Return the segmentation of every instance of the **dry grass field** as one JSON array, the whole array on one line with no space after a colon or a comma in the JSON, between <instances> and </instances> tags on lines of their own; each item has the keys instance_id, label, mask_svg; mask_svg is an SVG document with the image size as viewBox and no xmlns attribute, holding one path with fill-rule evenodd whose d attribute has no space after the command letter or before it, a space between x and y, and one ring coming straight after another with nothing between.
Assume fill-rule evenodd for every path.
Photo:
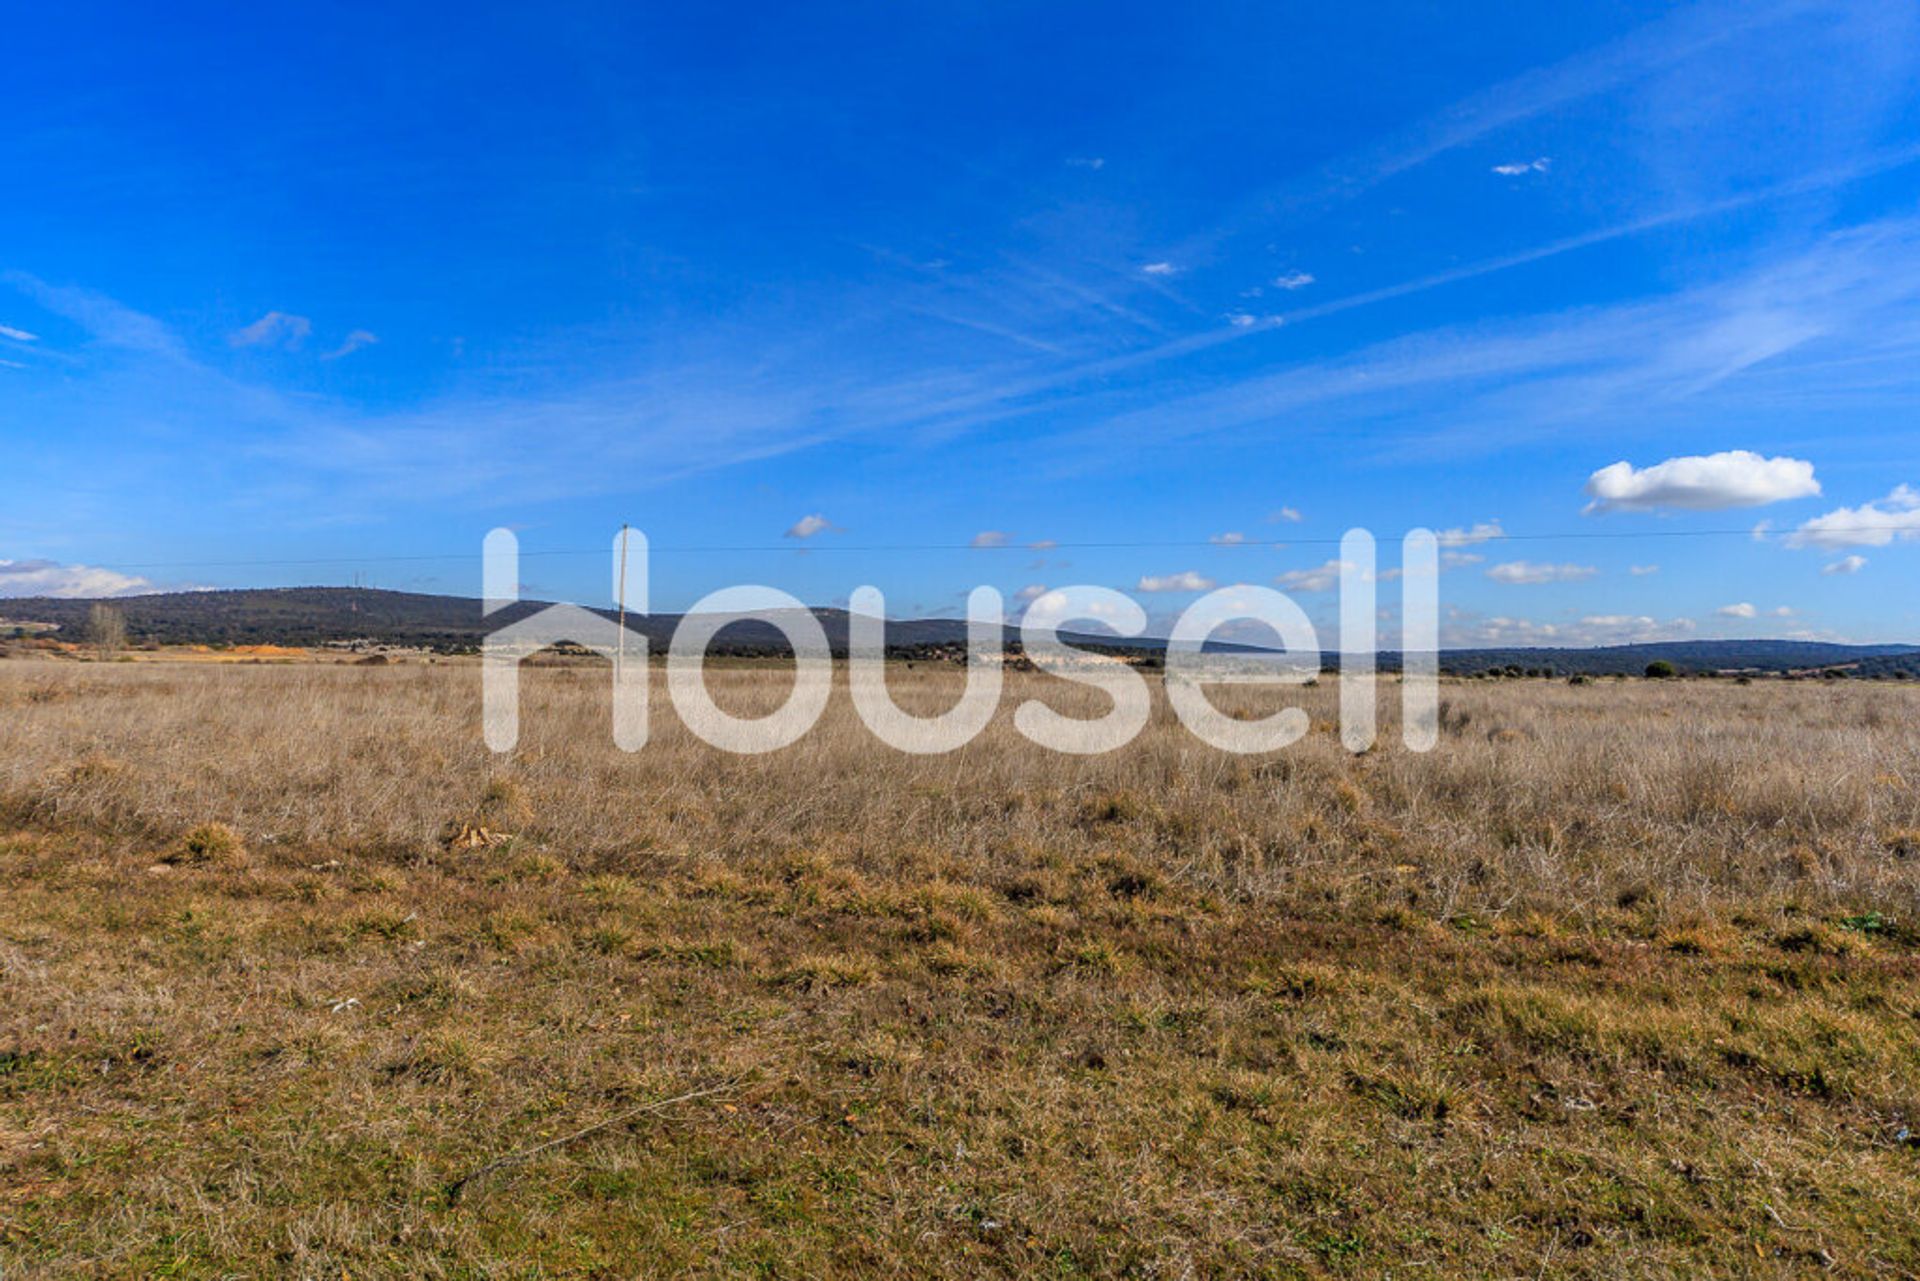
<instances>
[{"instance_id":1,"label":"dry grass field","mask_svg":"<svg viewBox=\"0 0 1920 1281\"><path fill-rule=\"evenodd\" d=\"M839 693L821 728L792 749L764 758L727 757L690 739L657 692L651 745L630 756L611 747L603 670L530 671L522 747L496 759L481 744L476 667L231 666L10 661L0 664L0 1265L4 1276L1315 1275L1873 1276L1920 1273L1920 887L1920 690L1854 682L1450 682L1439 750L1341 751L1331 685L1294 693L1316 719L1308 740L1270 758L1234 759L1201 746L1165 710L1127 751L1084 760L1043 754L1001 720L964 752L916 760L878 746ZM785 686L763 669L714 670L729 706L771 705ZM893 673L904 700L941 707L960 674L923 667ZM1076 690L1012 674L1007 695L1074 704Z\"/></svg>"}]
</instances>

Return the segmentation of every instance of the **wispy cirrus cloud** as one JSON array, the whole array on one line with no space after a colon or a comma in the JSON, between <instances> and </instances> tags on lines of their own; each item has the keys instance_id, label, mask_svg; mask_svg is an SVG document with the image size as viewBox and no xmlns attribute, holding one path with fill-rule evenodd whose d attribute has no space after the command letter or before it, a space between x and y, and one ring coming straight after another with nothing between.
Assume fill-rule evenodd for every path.
<instances>
[{"instance_id":1,"label":"wispy cirrus cloud","mask_svg":"<svg viewBox=\"0 0 1920 1281\"><path fill-rule=\"evenodd\" d=\"M322 354L320 358L327 361L337 360L370 346L376 345L380 341L377 335L363 329L357 329L350 332L338 347Z\"/></svg>"},{"instance_id":2,"label":"wispy cirrus cloud","mask_svg":"<svg viewBox=\"0 0 1920 1281\"><path fill-rule=\"evenodd\" d=\"M1769 375L1803 398L1848 392L1882 368L1882 388L1911 375L1920 344L1906 337L1920 300L1920 219L1893 218L1844 230L1721 280L1627 303L1516 318L1468 329L1436 328L1162 400L1151 407L1127 409L1053 437L1056 446L1074 450L1081 470L1139 456L1114 444L1156 446L1249 429L1286 418L1311 418L1313 431L1329 432L1414 394L1445 387L1448 409L1427 415L1409 449L1486 450L1629 414L1639 422L1676 421L1740 378L1755 388ZM1461 278L1458 272L1290 313L1289 321L1315 318ZM1088 377L1190 354L1210 340L1192 339L1091 367ZM1215 330L1222 342L1265 330ZM1920 145L1898 152L1904 162L1920 162ZM1913 276L1887 269L1894 262L1914 264ZM1538 259L1531 254L1509 258L1500 267Z\"/></svg>"},{"instance_id":3,"label":"wispy cirrus cloud","mask_svg":"<svg viewBox=\"0 0 1920 1281\"><path fill-rule=\"evenodd\" d=\"M772 458L846 436L945 421L990 402L989 389L1007 384L1005 371L987 361L970 370L864 368L831 374L773 348L745 372L729 355L683 356L671 366L604 364L584 372L561 370L551 383L529 377L509 395L481 386L459 387L417 406L389 412L309 395L290 395L197 358L186 341L163 322L94 291L11 272L0 277L44 308L81 326L95 347L112 352L75 404L90 417L121 414L194 420L217 407L233 454L271 463L258 488L238 497L297 504L303 496L328 495L329 521L376 514L397 498L426 501L484 494L496 501L538 501L601 492L635 483L658 485L719 467ZM268 314L243 331L251 341L283 341L299 329Z\"/></svg>"},{"instance_id":4,"label":"wispy cirrus cloud","mask_svg":"<svg viewBox=\"0 0 1920 1281\"><path fill-rule=\"evenodd\" d=\"M132 353L161 358L176 365L193 365L183 342L162 321L127 306L101 292L79 286L52 284L30 273L15 270L0 273L0 279L53 314L81 326L96 342Z\"/></svg>"},{"instance_id":5,"label":"wispy cirrus cloud","mask_svg":"<svg viewBox=\"0 0 1920 1281\"><path fill-rule=\"evenodd\" d=\"M1526 71L1456 101L1361 150L1343 156L1320 169L1250 195L1199 241L1212 246L1246 230L1270 228L1277 215L1305 220L1352 201L1384 183L1441 156L1569 105L1648 81L1760 31L1785 26L1814 8L1802 0L1776 0L1757 4L1697 3L1675 7L1656 19L1605 44Z\"/></svg>"},{"instance_id":6,"label":"wispy cirrus cloud","mask_svg":"<svg viewBox=\"0 0 1920 1281\"><path fill-rule=\"evenodd\" d=\"M1904 333L1899 318L1920 293L1920 232L1889 222L1835 237L1798 259L1669 298L1459 331L1435 330L1197 391L1156 396L1152 407L1102 413L1104 380L1145 361L1178 360L1185 348L1157 350L1053 370L991 365L826 375L775 359L760 361L749 378L733 367L605 370L559 388L524 387L507 396L454 393L419 407L386 413L276 395L227 380L221 391L266 429L251 447L288 462L288 486L311 474L372 500L388 494L519 493L539 496L596 491L642 467L650 485L720 466L768 458L848 436L921 430L942 439L1045 413L1046 428L1023 435L1016 448L1051 452L1065 469L1142 465L1138 449L1278 421L1311 410L1312 430L1325 431L1382 403L1444 385L1446 410L1423 423L1417 449L1446 445L1450 419L1475 450L1633 408L1636 415L1685 402L1759 362L1774 362L1813 332L1830 348L1864 333ZM90 319L119 343L182 354L181 344L149 317L95 306ZM1760 305L1770 315L1807 310L1805 323L1754 325L1743 309ZM1834 375L1823 366L1796 389L1809 395ZM1888 348L1882 358L1890 370L1916 352Z\"/></svg>"},{"instance_id":7,"label":"wispy cirrus cloud","mask_svg":"<svg viewBox=\"0 0 1920 1281\"><path fill-rule=\"evenodd\" d=\"M274 310L268 312L252 323L230 334L228 338L229 344L237 348L266 347L293 350L299 348L313 331L311 321L306 317Z\"/></svg>"}]
</instances>

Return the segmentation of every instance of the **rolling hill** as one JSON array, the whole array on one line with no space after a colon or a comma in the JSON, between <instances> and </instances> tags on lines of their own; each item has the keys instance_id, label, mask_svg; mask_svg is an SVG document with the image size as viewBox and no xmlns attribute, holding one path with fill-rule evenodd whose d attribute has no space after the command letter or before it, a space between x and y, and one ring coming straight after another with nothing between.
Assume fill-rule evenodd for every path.
<instances>
[{"instance_id":1,"label":"rolling hill","mask_svg":"<svg viewBox=\"0 0 1920 1281\"><path fill-rule=\"evenodd\" d=\"M449 651L475 649L490 630L541 608L546 602L522 602L484 618L478 601L470 598L358 588L304 587L142 595L117 599L133 643L233 645L326 645L357 641ZM1920 675L1920 645L1848 645L1798 640L1732 639L1683 641L1586 648L1481 648L1444 651L1441 668L1454 674L1638 675L1654 661L1666 661L1682 672L1745 672L1771 674L1834 670L1860 676ZM0 631L28 624L52 625L63 638L83 636L93 600L39 597L0 601ZM920 619L889 622L889 647L903 651L948 649L965 644L965 623L952 619ZM715 645L716 652L751 653L783 650L781 634L764 623L744 622L725 629ZM629 615L628 626L647 637L656 653L664 650L681 615ZM845 610L815 609L834 651L844 654L849 626ZM1132 642L1090 635L1068 636L1069 641L1106 648L1158 652L1164 643L1148 637ZM1381 667L1397 669L1398 655L1383 654Z\"/></svg>"}]
</instances>

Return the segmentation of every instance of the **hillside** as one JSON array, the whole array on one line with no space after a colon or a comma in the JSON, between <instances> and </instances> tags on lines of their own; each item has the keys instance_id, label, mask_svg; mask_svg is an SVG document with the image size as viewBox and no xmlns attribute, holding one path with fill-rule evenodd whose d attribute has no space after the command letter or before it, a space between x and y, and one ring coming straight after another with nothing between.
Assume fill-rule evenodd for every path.
<instances>
[{"instance_id":1,"label":"hillside","mask_svg":"<svg viewBox=\"0 0 1920 1281\"><path fill-rule=\"evenodd\" d=\"M476 648L489 630L541 608L547 602L523 602L484 619L477 599L357 588L308 587L143 595L118 599L133 643L235 645L324 645L360 640L449 651ZM1579 648L1504 647L1447 650L1442 654L1442 670L1463 676L1489 672L1566 675L1638 675L1654 661L1666 661L1682 672L1751 672L1761 675L1839 669L1856 676L1881 678L1920 674L1920 645L1848 645L1798 640L1726 639ZM92 600L41 598L0 600L0 632L27 624L52 625L66 638L83 636ZM964 645L965 623L952 618L890 621L889 645L900 650L924 650ZM748 653L784 649L780 633L763 624L748 622L725 629L715 650ZM663 652L681 615L629 615L629 626ZM849 624L844 609L814 609L836 654L845 652ZM1069 635L1069 640L1106 647L1158 651L1162 642ZM1384 654L1382 668L1397 669L1400 656Z\"/></svg>"},{"instance_id":2,"label":"hillside","mask_svg":"<svg viewBox=\"0 0 1920 1281\"><path fill-rule=\"evenodd\" d=\"M1554 675L1639 675L1654 661L1666 661L1682 672L1781 673L1844 668L1860 676L1891 676L1898 672L1920 673L1920 647L1909 645L1852 645L1796 640L1752 639L1721 639L1635 644L1579 649L1539 648L1500 648L1453 650L1443 653L1442 668L1457 675L1512 669L1545 670Z\"/></svg>"},{"instance_id":3,"label":"hillside","mask_svg":"<svg viewBox=\"0 0 1920 1281\"><path fill-rule=\"evenodd\" d=\"M235 645L325 645L361 640L442 650L476 648L490 631L535 612L551 602L524 601L484 618L478 599L355 588L308 587L141 595L116 599L133 643ZM84 636L93 600L37 597L0 601L0 632L26 625L53 625L64 639ZM965 645L965 623L951 618L889 621L888 640L892 648L919 649ZM769 625L748 620L724 629L714 650L738 653L785 649L782 635ZM628 628L647 637L655 652L663 652L684 616L675 614L628 615ZM839 609L813 609L835 654L845 654L849 614ZM1158 650L1160 643L1068 634L1067 639L1119 648ZM1009 628L1006 639L1015 641L1018 631Z\"/></svg>"}]
</instances>

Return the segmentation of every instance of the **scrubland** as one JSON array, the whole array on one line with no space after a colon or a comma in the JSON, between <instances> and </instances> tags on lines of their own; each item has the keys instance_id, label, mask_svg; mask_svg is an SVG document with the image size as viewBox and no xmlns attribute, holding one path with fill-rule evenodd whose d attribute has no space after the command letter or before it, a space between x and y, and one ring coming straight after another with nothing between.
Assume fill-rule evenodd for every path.
<instances>
[{"instance_id":1,"label":"scrubland","mask_svg":"<svg viewBox=\"0 0 1920 1281\"><path fill-rule=\"evenodd\" d=\"M1390 723L1367 755L1340 748L1332 684L1287 694L1314 714L1308 739L1271 757L1232 758L1201 745L1164 708L1129 749L1084 760L1042 753L1011 728L1016 698L1098 710L1090 695L1040 676L1009 674L1007 715L960 753L914 759L879 745L839 693L818 730L769 757L729 757L691 739L656 690L652 743L630 756L611 746L604 668L529 670L520 749L496 758L481 743L477 667L210 666L0 662L0 1273L13 1276L1290 1275L1915 1275L1920 1249L1920 690L1861 682L1447 682L1441 746L1410 754ZM770 708L786 691L777 671L715 667L722 705ZM922 665L892 672L901 701L934 711L958 694L959 671ZM1216 702L1252 714L1272 694L1224 690Z\"/></svg>"}]
</instances>

